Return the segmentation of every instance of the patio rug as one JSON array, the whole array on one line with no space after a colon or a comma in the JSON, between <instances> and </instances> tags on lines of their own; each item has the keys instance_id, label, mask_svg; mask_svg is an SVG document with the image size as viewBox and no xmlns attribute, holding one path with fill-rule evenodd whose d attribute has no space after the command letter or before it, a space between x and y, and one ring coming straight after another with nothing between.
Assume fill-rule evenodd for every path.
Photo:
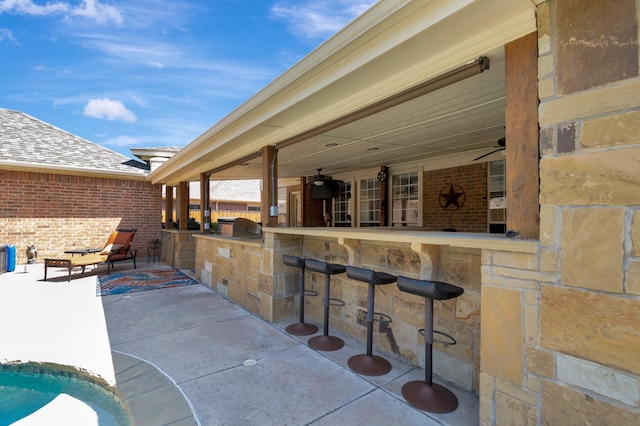
<instances>
[{"instance_id":1,"label":"patio rug","mask_svg":"<svg viewBox=\"0 0 640 426\"><path fill-rule=\"evenodd\" d=\"M198 282L177 269L168 269L150 270L137 272L115 273L108 275L101 275L97 277L97 296L100 296L142 291L164 288L197 284Z\"/></svg>"}]
</instances>

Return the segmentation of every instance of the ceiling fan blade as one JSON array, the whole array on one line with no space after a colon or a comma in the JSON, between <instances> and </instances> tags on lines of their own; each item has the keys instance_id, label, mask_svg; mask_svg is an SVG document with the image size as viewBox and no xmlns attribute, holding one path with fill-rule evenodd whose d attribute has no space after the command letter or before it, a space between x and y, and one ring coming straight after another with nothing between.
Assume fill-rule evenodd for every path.
<instances>
[{"instance_id":1,"label":"ceiling fan blade","mask_svg":"<svg viewBox=\"0 0 640 426\"><path fill-rule=\"evenodd\" d=\"M495 153L501 151L505 149L506 148L502 147L488 153L482 155L472 160L475 161L476 161L483 158Z\"/></svg>"}]
</instances>

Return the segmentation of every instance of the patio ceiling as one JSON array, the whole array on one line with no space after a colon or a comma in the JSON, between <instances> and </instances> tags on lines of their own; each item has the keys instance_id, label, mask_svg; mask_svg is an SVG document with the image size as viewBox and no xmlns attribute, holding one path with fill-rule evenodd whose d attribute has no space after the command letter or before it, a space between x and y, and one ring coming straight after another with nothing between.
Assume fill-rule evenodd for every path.
<instances>
[{"instance_id":1,"label":"patio ceiling","mask_svg":"<svg viewBox=\"0 0 640 426\"><path fill-rule=\"evenodd\" d=\"M504 136L504 55L502 48L491 53L491 68L483 73L421 97L354 122L278 150L279 178L294 178L316 174L316 169L322 168L322 174L339 175L352 171L385 165L393 165L463 153L471 153L473 158L491 151L498 139ZM244 162L246 163L216 173L213 177L221 179L261 177L261 157Z\"/></svg>"},{"instance_id":2,"label":"patio ceiling","mask_svg":"<svg viewBox=\"0 0 640 426\"><path fill-rule=\"evenodd\" d=\"M337 177L361 170L448 158L459 164L469 163L476 157L489 152L504 135L504 43L535 30L535 10L530 0L469 0L465 2L411 2L398 10L388 9L393 2L381 2L231 114L206 132L152 174L152 182L174 185L179 181L198 180L200 173L216 170L211 179L262 178L262 159L254 155L264 146L273 145L322 126L367 105L373 104L445 73L481 56L490 58L490 70L386 110L278 149L278 175L280 179L314 175L319 167L323 174Z\"/></svg>"}]
</instances>

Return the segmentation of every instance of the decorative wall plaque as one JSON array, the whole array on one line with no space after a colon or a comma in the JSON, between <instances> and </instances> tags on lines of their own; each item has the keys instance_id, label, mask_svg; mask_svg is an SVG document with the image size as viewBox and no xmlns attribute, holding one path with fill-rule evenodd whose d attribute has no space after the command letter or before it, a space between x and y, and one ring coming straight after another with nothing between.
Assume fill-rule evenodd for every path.
<instances>
[{"instance_id":1,"label":"decorative wall plaque","mask_svg":"<svg viewBox=\"0 0 640 426\"><path fill-rule=\"evenodd\" d=\"M444 210L453 211L460 209L464 204L466 200L465 190L459 185L455 184L451 184L442 188L441 192L440 190L439 201L440 205Z\"/></svg>"}]
</instances>

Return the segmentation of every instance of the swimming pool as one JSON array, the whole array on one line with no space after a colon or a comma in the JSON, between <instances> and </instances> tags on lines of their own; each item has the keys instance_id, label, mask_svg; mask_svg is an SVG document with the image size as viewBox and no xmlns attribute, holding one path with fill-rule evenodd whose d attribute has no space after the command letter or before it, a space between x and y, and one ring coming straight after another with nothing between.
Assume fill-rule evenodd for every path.
<instances>
[{"instance_id":1,"label":"swimming pool","mask_svg":"<svg viewBox=\"0 0 640 426\"><path fill-rule=\"evenodd\" d=\"M129 426L130 422L125 410L119 398L111 391L83 377L79 373L57 368L28 365L0 366L0 426L9 425L31 415L54 415L61 410L69 420L74 419L74 415L68 411L73 409L76 416L83 415L92 420L92 424L103 426Z\"/></svg>"}]
</instances>

